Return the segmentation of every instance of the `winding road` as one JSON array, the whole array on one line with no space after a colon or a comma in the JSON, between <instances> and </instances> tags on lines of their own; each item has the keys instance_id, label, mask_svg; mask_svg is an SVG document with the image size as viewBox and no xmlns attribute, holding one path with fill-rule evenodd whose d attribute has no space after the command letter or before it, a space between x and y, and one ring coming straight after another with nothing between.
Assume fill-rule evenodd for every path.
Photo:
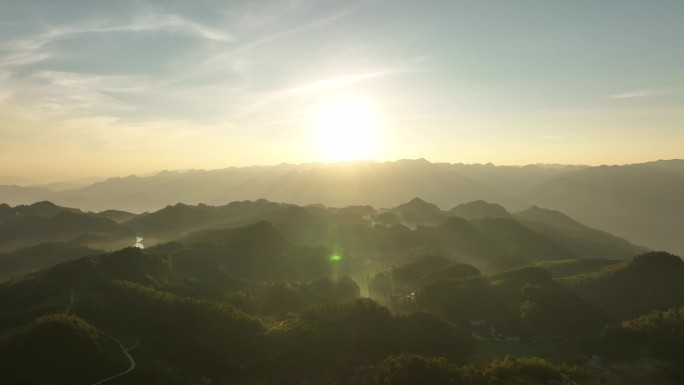
<instances>
[{"instance_id":1,"label":"winding road","mask_svg":"<svg viewBox=\"0 0 684 385\"><path fill-rule=\"evenodd\" d=\"M130 354L129 351L137 347L140 343L140 339L136 339L136 341L134 344L127 348L124 347L120 340L115 338L96 328L95 329L96 331L104 336L113 340L117 343L119 347L128 360L130 364L126 370L104 379L97 382L92 385L97 385L102 384L115 378L117 378L126 374L133 370L136 366L136 363L134 359ZM70 293L69 304L64 313L65 315L69 314L74 303L74 289L72 285Z\"/></svg>"},{"instance_id":2,"label":"winding road","mask_svg":"<svg viewBox=\"0 0 684 385\"><path fill-rule=\"evenodd\" d=\"M136 362L130 354L129 351L133 349L139 345L139 338L133 345L128 348L124 347L120 340L105 334L99 331L109 338L115 341L129 361L130 365L127 369L121 372L109 377L99 381L92 385L97 385L102 384L113 379L117 378L126 374L133 370L136 366Z\"/></svg>"}]
</instances>

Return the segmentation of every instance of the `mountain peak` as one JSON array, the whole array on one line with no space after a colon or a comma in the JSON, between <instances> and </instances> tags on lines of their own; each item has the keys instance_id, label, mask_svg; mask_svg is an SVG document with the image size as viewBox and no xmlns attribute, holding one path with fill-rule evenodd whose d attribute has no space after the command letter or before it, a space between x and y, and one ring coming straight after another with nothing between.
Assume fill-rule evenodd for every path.
<instances>
[{"instance_id":1,"label":"mountain peak","mask_svg":"<svg viewBox=\"0 0 684 385\"><path fill-rule=\"evenodd\" d=\"M632 265L644 267L647 266L655 267L674 268L681 269L684 265L684 261L679 257L675 255L665 252L650 252L639 255L632 260Z\"/></svg>"},{"instance_id":2,"label":"mountain peak","mask_svg":"<svg viewBox=\"0 0 684 385\"><path fill-rule=\"evenodd\" d=\"M391 210L400 216L404 223L410 224L435 225L443 223L449 216L442 212L440 208L434 204L425 201L420 198L416 197L407 203L398 206Z\"/></svg>"},{"instance_id":3,"label":"mountain peak","mask_svg":"<svg viewBox=\"0 0 684 385\"><path fill-rule=\"evenodd\" d=\"M42 201L31 204L30 207L38 209L50 209L58 207L58 206L53 203L49 201L45 200L46 201Z\"/></svg>"},{"instance_id":4,"label":"mountain peak","mask_svg":"<svg viewBox=\"0 0 684 385\"><path fill-rule=\"evenodd\" d=\"M524 221L529 221L542 223L556 227L562 228L577 229L585 230L586 227L560 211L543 208L533 205L524 211L515 213L515 217Z\"/></svg>"},{"instance_id":5,"label":"mountain peak","mask_svg":"<svg viewBox=\"0 0 684 385\"><path fill-rule=\"evenodd\" d=\"M409 204L414 204L412 205L419 204L426 204L427 202L422 199L418 197L414 197L410 202L409 200Z\"/></svg>"},{"instance_id":6,"label":"mountain peak","mask_svg":"<svg viewBox=\"0 0 684 385\"><path fill-rule=\"evenodd\" d=\"M488 218L486 217L497 218L510 218L511 216L503 206L494 203L490 203L483 200L478 200L458 205L450 210L450 213L463 218L470 220Z\"/></svg>"},{"instance_id":7,"label":"mountain peak","mask_svg":"<svg viewBox=\"0 0 684 385\"><path fill-rule=\"evenodd\" d=\"M393 209L398 211L413 210L430 211L442 213L441 209L436 205L432 203L426 201L418 197L415 197L408 202L400 205Z\"/></svg>"}]
</instances>

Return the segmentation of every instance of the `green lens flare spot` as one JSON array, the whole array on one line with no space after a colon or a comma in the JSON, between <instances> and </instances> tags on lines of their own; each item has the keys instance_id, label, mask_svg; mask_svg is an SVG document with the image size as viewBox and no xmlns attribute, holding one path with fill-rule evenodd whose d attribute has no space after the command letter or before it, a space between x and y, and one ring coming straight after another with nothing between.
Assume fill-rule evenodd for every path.
<instances>
[{"instance_id":1,"label":"green lens flare spot","mask_svg":"<svg viewBox=\"0 0 684 385\"><path fill-rule=\"evenodd\" d=\"M331 256L330 257L330 261L335 262L339 261L343 258L339 255L333 255Z\"/></svg>"}]
</instances>

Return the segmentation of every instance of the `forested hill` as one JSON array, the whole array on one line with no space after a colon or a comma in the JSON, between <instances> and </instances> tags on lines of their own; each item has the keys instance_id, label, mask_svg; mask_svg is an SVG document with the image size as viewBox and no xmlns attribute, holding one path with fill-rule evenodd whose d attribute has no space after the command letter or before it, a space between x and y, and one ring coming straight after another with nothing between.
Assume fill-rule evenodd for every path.
<instances>
[{"instance_id":1,"label":"forested hill","mask_svg":"<svg viewBox=\"0 0 684 385\"><path fill-rule=\"evenodd\" d=\"M560 212L534 206L516 213L480 199L446 210L417 196L394 207L379 209L366 205L332 208L319 205L302 206L265 201L240 201L218 206L177 204L143 215L120 211L86 212L45 202L0 208L2 235L0 298L0 377L13 384L92 384L120 373L122 383L187 383L246 384L344 383L362 385L417 383L510 384L547 384L598 383L608 368L590 366L595 354L609 368L612 382L659 380L659 384L678 385L684 363L675 345L681 332L680 309L684 304L684 262L672 253L648 252L626 240L589 227ZM141 240L147 248L129 247ZM625 354L626 347L639 353ZM661 333L672 338L654 338Z\"/></svg>"},{"instance_id":2,"label":"forested hill","mask_svg":"<svg viewBox=\"0 0 684 385\"><path fill-rule=\"evenodd\" d=\"M660 252L643 254L629 261L605 267L597 271L572 277L565 280L574 291L592 303L606 310L611 316L622 320L637 317L651 311L658 310L666 310L672 307L679 307L684 301L684 262L677 256L667 253Z\"/></svg>"},{"instance_id":3,"label":"forested hill","mask_svg":"<svg viewBox=\"0 0 684 385\"><path fill-rule=\"evenodd\" d=\"M321 206L302 206L271 202L264 200L235 202L220 206L176 204L151 213L138 214L108 210L99 213L85 212L44 202L26 206L4 206L0 234L0 266L4 266L0 279L45 267L75 257L81 256L90 249L116 250L134 244L140 237L148 247L158 243L193 239L216 231L260 223L269 223L281 237L294 244L333 247L340 251L385 260L426 253L433 253L456 258L487 271L500 271L546 261L599 258L628 259L646 250L623 239L583 225L558 212L536 208L511 214L500 206L479 201L457 206L450 211L443 211L436 205L415 197L408 202L389 209L376 209L370 206L352 206L341 208L328 208ZM456 215L462 212L468 215L469 220Z\"/></svg>"},{"instance_id":4,"label":"forested hill","mask_svg":"<svg viewBox=\"0 0 684 385\"><path fill-rule=\"evenodd\" d=\"M460 204L480 200L501 205L511 212L525 209L532 205L560 211L589 226L609 232L654 249L662 249L684 254L684 245L679 231L684 225L684 160L668 160L620 166L588 166L530 165L521 167L472 164L433 163L420 159L381 163L362 162L265 166L222 169L218 170L164 171L152 176L115 178L77 189L58 191L34 187L0 186L0 201L13 205L48 200L60 205L93 211L120 210L137 213L157 210L175 203L221 205L234 201L262 198L272 201L304 205L319 203L328 206L370 205L374 207L395 207L417 196L446 210Z\"/></svg>"},{"instance_id":5,"label":"forested hill","mask_svg":"<svg viewBox=\"0 0 684 385\"><path fill-rule=\"evenodd\" d=\"M483 274L479 269L451 258L427 255L397 259L371 276L366 269L358 280L350 277L368 264L367 256L336 253L333 247L293 245L268 222L259 222L241 228L205 230L179 241L144 249L131 248L95 254L54 266L28 277L0 285L0 376L14 384L92 384L130 367L124 351L137 365L121 379L126 383L195 383L209 378L219 384L250 383L297 384L303 382L374 384L400 383L410 377L414 383L513 384L545 384L598 383L603 372L584 364L587 354L597 354L615 366L609 377L618 383L628 379L645 381L658 375L661 384L674 385L682 374L682 358L675 344L681 340L681 311L662 308L682 306L681 285L684 279L680 258L664 254L643 254L610 271L670 272L642 286L637 280L621 279L616 287L625 292L643 290L643 296L659 296L653 306L639 307L635 313L644 317L622 324L610 315L617 312L634 314L636 309L627 301L600 302L584 293L574 283L622 275L601 270L567 281L557 281L543 268L527 267L494 274ZM625 369L643 357L663 363L664 368ZM663 332L672 339L648 337ZM612 349L619 346L634 349L628 352ZM369 286L363 297L360 285Z\"/></svg>"}]
</instances>

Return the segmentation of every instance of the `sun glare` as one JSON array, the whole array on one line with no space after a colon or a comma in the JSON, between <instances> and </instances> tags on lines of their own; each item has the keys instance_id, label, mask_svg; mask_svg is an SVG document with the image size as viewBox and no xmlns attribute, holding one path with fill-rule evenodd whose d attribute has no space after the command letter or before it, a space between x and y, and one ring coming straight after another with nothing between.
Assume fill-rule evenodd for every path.
<instances>
[{"instance_id":1,"label":"sun glare","mask_svg":"<svg viewBox=\"0 0 684 385\"><path fill-rule=\"evenodd\" d=\"M314 144L316 152L327 160L334 161L365 159L372 157L376 148L377 136L377 124L375 115L369 105L361 99L346 97L329 101L321 105L316 114L314 122Z\"/></svg>"}]
</instances>

